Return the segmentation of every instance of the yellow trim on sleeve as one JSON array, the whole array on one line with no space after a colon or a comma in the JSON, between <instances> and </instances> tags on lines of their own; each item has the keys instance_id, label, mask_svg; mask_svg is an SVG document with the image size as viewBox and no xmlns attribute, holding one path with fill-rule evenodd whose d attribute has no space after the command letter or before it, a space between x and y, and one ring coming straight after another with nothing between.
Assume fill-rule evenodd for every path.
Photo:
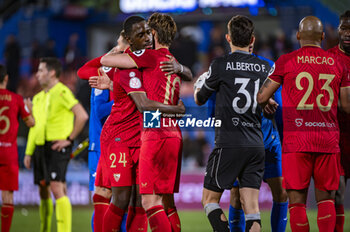
<instances>
[{"instance_id":1,"label":"yellow trim on sleeve","mask_svg":"<svg viewBox=\"0 0 350 232\"><path fill-rule=\"evenodd\" d=\"M268 77L268 79L275 83L279 85L280 85L282 84L278 82L273 80L272 79Z\"/></svg>"},{"instance_id":2,"label":"yellow trim on sleeve","mask_svg":"<svg viewBox=\"0 0 350 232\"><path fill-rule=\"evenodd\" d=\"M139 69L139 68L135 61L130 55L131 54L126 53L132 60L134 63L137 69Z\"/></svg>"},{"instance_id":3,"label":"yellow trim on sleeve","mask_svg":"<svg viewBox=\"0 0 350 232\"><path fill-rule=\"evenodd\" d=\"M144 91L134 91L127 93L127 95L134 93L147 93Z\"/></svg>"}]
</instances>

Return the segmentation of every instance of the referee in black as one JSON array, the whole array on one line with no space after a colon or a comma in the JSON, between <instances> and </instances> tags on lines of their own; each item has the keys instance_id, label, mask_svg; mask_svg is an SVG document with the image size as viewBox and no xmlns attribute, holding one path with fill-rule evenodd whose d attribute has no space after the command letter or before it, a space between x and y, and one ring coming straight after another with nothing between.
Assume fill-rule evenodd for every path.
<instances>
[{"instance_id":1,"label":"referee in black","mask_svg":"<svg viewBox=\"0 0 350 232\"><path fill-rule=\"evenodd\" d=\"M254 44L254 25L248 17L236 15L228 23L228 33L225 37L231 48L231 53L222 57L216 58L212 63L208 71L199 78L195 84L195 90L194 97L197 104L201 105L205 103L214 91L216 93L215 120L221 120L221 127L215 128L215 147L210 155L206 169L202 201L207 216L214 231L229 231L228 221L219 205L221 195L225 189L231 189L236 179L239 180L241 203L246 217L246 231L260 231L261 223L258 202L259 191L264 173L264 161L265 157L263 139L261 128L261 109L258 105L256 98L258 91L266 78L270 69L269 63L250 54L249 48Z\"/></svg>"}]
</instances>

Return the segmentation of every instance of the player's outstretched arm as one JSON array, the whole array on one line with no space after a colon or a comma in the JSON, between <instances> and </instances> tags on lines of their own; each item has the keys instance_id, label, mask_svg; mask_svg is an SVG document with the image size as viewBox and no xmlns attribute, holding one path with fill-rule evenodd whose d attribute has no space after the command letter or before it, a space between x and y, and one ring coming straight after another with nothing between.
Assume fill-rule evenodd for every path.
<instances>
[{"instance_id":1,"label":"player's outstretched arm","mask_svg":"<svg viewBox=\"0 0 350 232\"><path fill-rule=\"evenodd\" d=\"M120 54L116 53L109 53L104 56L103 56L101 60L101 64L104 66L113 67L130 69L131 68L137 68L136 64L135 63L129 55L125 53Z\"/></svg>"},{"instance_id":2,"label":"player's outstretched arm","mask_svg":"<svg viewBox=\"0 0 350 232\"><path fill-rule=\"evenodd\" d=\"M347 112L345 113L350 113L350 87L341 87L340 92L340 105L343 111Z\"/></svg>"},{"instance_id":3,"label":"player's outstretched arm","mask_svg":"<svg viewBox=\"0 0 350 232\"><path fill-rule=\"evenodd\" d=\"M167 55L166 55L169 60L167 61L160 62L161 65L160 68L163 72L165 72L170 75L172 74L176 74L180 76L182 80L187 81L191 81L193 80L193 76L191 71L188 67L184 66L178 62L176 60L173 56Z\"/></svg>"},{"instance_id":4,"label":"player's outstretched arm","mask_svg":"<svg viewBox=\"0 0 350 232\"><path fill-rule=\"evenodd\" d=\"M185 107L181 99L178 103L177 105L168 105L155 101L148 99L146 93L144 92L136 92L134 93L130 93L131 98L132 98L136 105L138 109L141 113L148 110L150 111L154 111L159 109L160 112L165 113L177 114L181 114L185 113Z\"/></svg>"}]
</instances>

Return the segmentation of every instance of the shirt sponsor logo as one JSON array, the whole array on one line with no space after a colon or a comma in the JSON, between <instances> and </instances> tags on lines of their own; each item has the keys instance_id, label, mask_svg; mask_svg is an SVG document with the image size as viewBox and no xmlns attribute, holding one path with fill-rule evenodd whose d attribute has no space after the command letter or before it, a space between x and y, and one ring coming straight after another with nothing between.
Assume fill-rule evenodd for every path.
<instances>
[{"instance_id":1,"label":"shirt sponsor logo","mask_svg":"<svg viewBox=\"0 0 350 232\"><path fill-rule=\"evenodd\" d=\"M261 128L261 124L259 123L255 123L257 124L250 122L240 121L240 119L236 117L234 117L233 119L232 117L232 122L234 126L239 126L239 125L244 127L248 127L252 128L256 127L257 128Z\"/></svg>"},{"instance_id":2,"label":"shirt sponsor logo","mask_svg":"<svg viewBox=\"0 0 350 232\"><path fill-rule=\"evenodd\" d=\"M300 127L304 125L306 127L317 127L326 128L324 127L331 128L335 128L336 126L336 124L335 123L325 122L303 122L303 119L301 118L297 118L296 120L295 118L295 123L297 127Z\"/></svg>"}]
</instances>

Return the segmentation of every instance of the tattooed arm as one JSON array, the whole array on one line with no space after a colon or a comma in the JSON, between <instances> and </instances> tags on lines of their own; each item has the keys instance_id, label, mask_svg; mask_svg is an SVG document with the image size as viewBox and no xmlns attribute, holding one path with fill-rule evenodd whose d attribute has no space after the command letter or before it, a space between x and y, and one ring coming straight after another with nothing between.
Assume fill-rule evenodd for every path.
<instances>
[{"instance_id":1,"label":"tattooed arm","mask_svg":"<svg viewBox=\"0 0 350 232\"><path fill-rule=\"evenodd\" d=\"M272 99L270 99L277 90L279 88L280 84L276 82L271 80L272 79L267 78L260 89L257 96L257 101L262 108L265 109L265 106L268 105L272 106L278 104Z\"/></svg>"}]
</instances>

